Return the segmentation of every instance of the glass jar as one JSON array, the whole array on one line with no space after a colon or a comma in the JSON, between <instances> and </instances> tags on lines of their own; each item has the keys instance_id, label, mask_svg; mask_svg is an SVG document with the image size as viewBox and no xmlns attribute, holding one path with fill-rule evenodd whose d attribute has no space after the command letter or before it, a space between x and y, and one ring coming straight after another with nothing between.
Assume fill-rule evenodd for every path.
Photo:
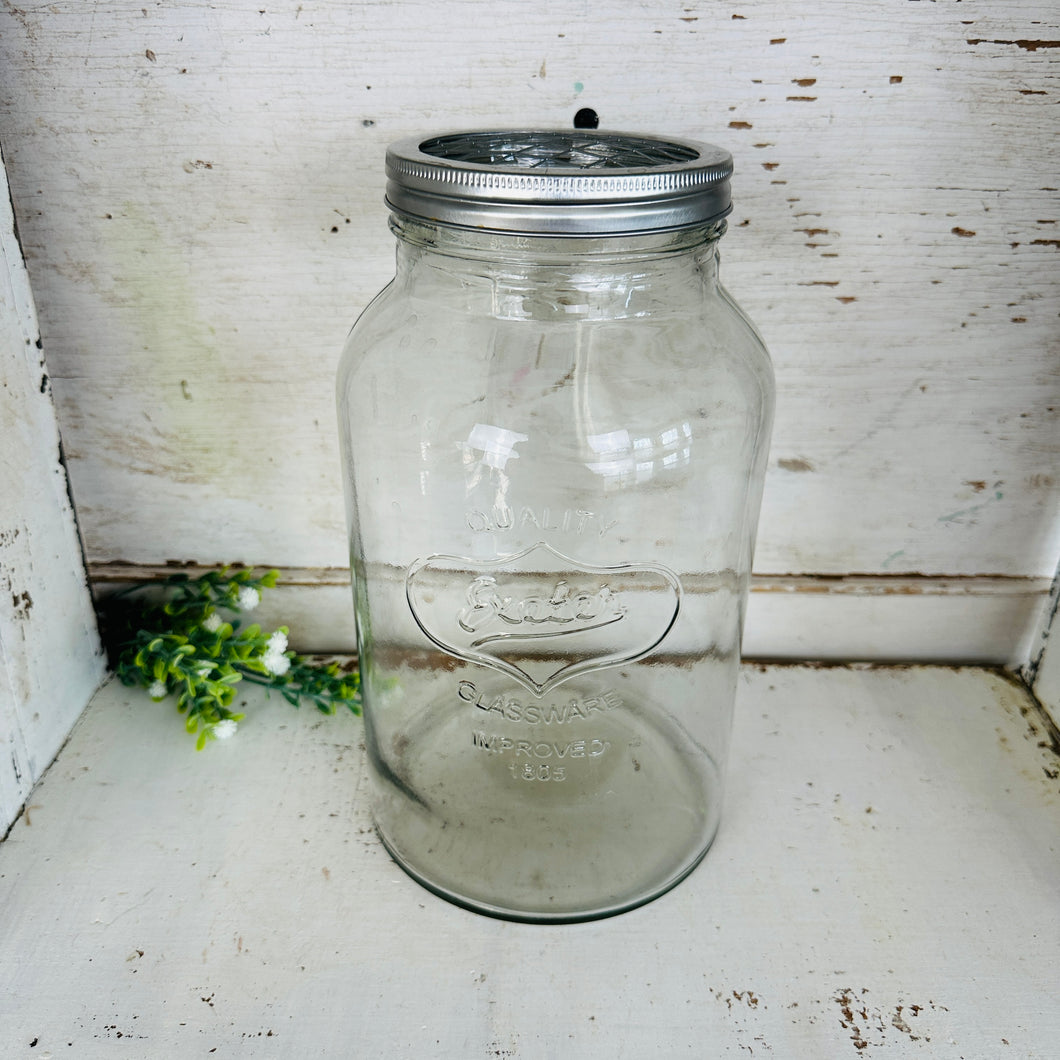
<instances>
[{"instance_id":1,"label":"glass jar","mask_svg":"<svg viewBox=\"0 0 1060 1060\"><path fill-rule=\"evenodd\" d=\"M593 132L456 133L396 143L388 153L388 203L397 244L397 276L363 313L350 334L339 375L339 406L368 754L377 830L404 870L437 894L483 913L531 922L575 921L621 912L661 894L693 870L718 828L746 597L773 405L771 364L759 335L718 281L718 243L729 207L730 155L712 145Z\"/></svg>"}]
</instances>

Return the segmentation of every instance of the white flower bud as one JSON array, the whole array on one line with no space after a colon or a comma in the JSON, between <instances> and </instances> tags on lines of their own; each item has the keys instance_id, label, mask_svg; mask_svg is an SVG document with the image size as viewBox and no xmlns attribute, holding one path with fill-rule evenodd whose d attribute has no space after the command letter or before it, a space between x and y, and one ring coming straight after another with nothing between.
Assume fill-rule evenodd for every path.
<instances>
[{"instance_id":1,"label":"white flower bud","mask_svg":"<svg viewBox=\"0 0 1060 1060\"><path fill-rule=\"evenodd\" d=\"M245 611L250 611L257 607L260 601L260 594L256 588L245 586L239 590L237 597L238 606Z\"/></svg>"},{"instance_id":2,"label":"white flower bud","mask_svg":"<svg viewBox=\"0 0 1060 1060\"><path fill-rule=\"evenodd\" d=\"M291 663L289 658L284 654L270 650L266 652L262 659L263 665L268 672L277 676L283 676L289 671Z\"/></svg>"}]
</instances>

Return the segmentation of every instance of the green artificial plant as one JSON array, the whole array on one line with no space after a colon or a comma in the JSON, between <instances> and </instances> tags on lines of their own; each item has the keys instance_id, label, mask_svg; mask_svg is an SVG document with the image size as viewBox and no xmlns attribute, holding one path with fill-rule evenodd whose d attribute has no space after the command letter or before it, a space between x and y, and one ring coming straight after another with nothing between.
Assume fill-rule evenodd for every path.
<instances>
[{"instance_id":1,"label":"green artificial plant","mask_svg":"<svg viewBox=\"0 0 1060 1060\"><path fill-rule=\"evenodd\" d=\"M104 627L116 675L126 685L144 688L154 701L175 695L177 710L186 715L186 730L197 737L197 748L201 750L209 740L231 737L244 715L231 710L237 685L244 680L276 690L295 707L305 700L325 714L334 714L340 704L360 715L360 684L358 671L342 668L336 663L316 663L288 649L286 626L267 634L256 623L243 628L237 616L258 606L263 590L275 587L279 573L272 569L258 576L250 569L224 569L193 578L179 572L160 582L138 583L108 597L104 610Z\"/></svg>"}]
</instances>

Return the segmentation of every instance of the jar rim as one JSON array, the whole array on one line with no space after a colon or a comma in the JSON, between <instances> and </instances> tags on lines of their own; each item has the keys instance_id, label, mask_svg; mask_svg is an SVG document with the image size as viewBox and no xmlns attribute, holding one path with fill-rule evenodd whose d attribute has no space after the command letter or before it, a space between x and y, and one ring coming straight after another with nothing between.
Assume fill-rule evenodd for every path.
<instances>
[{"instance_id":1,"label":"jar rim","mask_svg":"<svg viewBox=\"0 0 1060 1060\"><path fill-rule=\"evenodd\" d=\"M529 235L600 236L664 231L703 225L726 216L731 211L730 184L732 157L728 151L701 141L592 130L478 130L408 138L391 145L386 156L387 204L396 212L441 225Z\"/></svg>"}]
</instances>

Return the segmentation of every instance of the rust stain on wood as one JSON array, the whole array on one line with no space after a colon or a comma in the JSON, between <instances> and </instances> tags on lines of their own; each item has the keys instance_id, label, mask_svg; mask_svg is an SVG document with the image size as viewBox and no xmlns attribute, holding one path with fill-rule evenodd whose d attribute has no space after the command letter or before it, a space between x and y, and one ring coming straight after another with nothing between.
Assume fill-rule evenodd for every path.
<instances>
[{"instance_id":1,"label":"rust stain on wood","mask_svg":"<svg viewBox=\"0 0 1060 1060\"><path fill-rule=\"evenodd\" d=\"M891 75L889 78L889 84L898 84L902 83L903 79L902 75Z\"/></svg>"},{"instance_id":2,"label":"rust stain on wood","mask_svg":"<svg viewBox=\"0 0 1060 1060\"><path fill-rule=\"evenodd\" d=\"M786 42L787 38L782 37L780 38L776 38L770 39L769 44L772 45L778 45L782 44Z\"/></svg>"},{"instance_id":3,"label":"rust stain on wood","mask_svg":"<svg viewBox=\"0 0 1060 1060\"><path fill-rule=\"evenodd\" d=\"M779 167L779 163L775 162L767 162L761 164L763 168L768 171L772 171Z\"/></svg>"},{"instance_id":4,"label":"rust stain on wood","mask_svg":"<svg viewBox=\"0 0 1060 1060\"><path fill-rule=\"evenodd\" d=\"M816 101L818 97L814 96L787 96L786 99L788 101Z\"/></svg>"},{"instance_id":5,"label":"rust stain on wood","mask_svg":"<svg viewBox=\"0 0 1060 1060\"><path fill-rule=\"evenodd\" d=\"M849 304L857 300L856 296L836 296L836 300L843 304Z\"/></svg>"},{"instance_id":6,"label":"rust stain on wood","mask_svg":"<svg viewBox=\"0 0 1060 1060\"><path fill-rule=\"evenodd\" d=\"M809 87L816 84L817 78L797 78L792 80L793 83L801 87Z\"/></svg>"},{"instance_id":7,"label":"rust stain on wood","mask_svg":"<svg viewBox=\"0 0 1060 1060\"><path fill-rule=\"evenodd\" d=\"M754 127L751 123L744 121L730 121L727 127L734 129L750 129Z\"/></svg>"},{"instance_id":8,"label":"rust stain on wood","mask_svg":"<svg viewBox=\"0 0 1060 1060\"><path fill-rule=\"evenodd\" d=\"M1031 241L1030 245L1035 245L1060 247L1060 239L1036 239Z\"/></svg>"},{"instance_id":9,"label":"rust stain on wood","mask_svg":"<svg viewBox=\"0 0 1060 1060\"><path fill-rule=\"evenodd\" d=\"M972 230L965 229L959 226L956 226L951 229L951 233L960 237L967 238L975 236L976 232Z\"/></svg>"},{"instance_id":10,"label":"rust stain on wood","mask_svg":"<svg viewBox=\"0 0 1060 1060\"><path fill-rule=\"evenodd\" d=\"M797 285L802 286L819 286L834 287L839 285L840 281L829 281L815 280L813 281L799 281Z\"/></svg>"}]
</instances>

